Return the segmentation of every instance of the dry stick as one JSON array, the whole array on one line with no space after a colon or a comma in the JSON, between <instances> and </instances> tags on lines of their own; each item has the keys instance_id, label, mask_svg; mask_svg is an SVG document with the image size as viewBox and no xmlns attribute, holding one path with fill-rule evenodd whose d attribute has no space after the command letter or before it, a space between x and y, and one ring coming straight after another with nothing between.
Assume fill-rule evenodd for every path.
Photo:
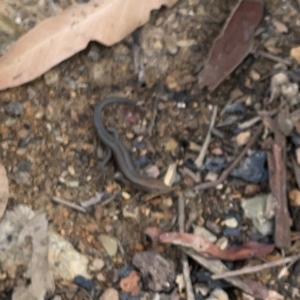
<instances>
[{"instance_id":1,"label":"dry stick","mask_svg":"<svg viewBox=\"0 0 300 300\"><path fill-rule=\"evenodd\" d=\"M278 266L300 259L300 254L277 260L278 261L269 262L261 265L248 267L243 268L239 270L225 272L220 274L216 274L212 276L213 280L229 278L229 277L233 277L241 275L255 273L266 269L269 268Z\"/></svg>"},{"instance_id":2,"label":"dry stick","mask_svg":"<svg viewBox=\"0 0 300 300\"><path fill-rule=\"evenodd\" d=\"M259 51L255 53L259 55L262 57L278 62L286 65L291 66L292 62L290 59L286 58L281 58L270 53L265 52L261 51Z\"/></svg>"},{"instance_id":3,"label":"dry stick","mask_svg":"<svg viewBox=\"0 0 300 300\"><path fill-rule=\"evenodd\" d=\"M85 213L87 212L86 209L76 204L70 202L66 200L62 199L58 197L52 197L52 201L53 201L57 203L62 204L66 206L70 207L81 212Z\"/></svg>"},{"instance_id":4,"label":"dry stick","mask_svg":"<svg viewBox=\"0 0 300 300\"><path fill-rule=\"evenodd\" d=\"M207 133L206 138L200 153L198 157L196 158L195 163L195 164L198 168L202 166L207 150L211 139L211 133L215 123L217 114L218 107L216 106L214 106L211 120L208 132Z\"/></svg>"},{"instance_id":5,"label":"dry stick","mask_svg":"<svg viewBox=\"0 0 300 300\"><path fill-rule=\"evenodd\" d=\"M182 259L183 273L186 285L187 300L195 300L191 281L190 276L190 270L188 262L187 256L182 250ZM184 196L180 193L178 200L178 218L179 232L184 232L185 224L185 217L184 212L185 200Z\"/></svg>"},{"instance_id":6,"label":"dry stick","mask_svg":"<svg viewBox=\"0 0 300 300\"><path fill-rule=\"evenodd\" d=\"M217 185L221 183L226 179L233 169L235 169L239 164L250 148L256 141L261 133L263 129L263 125L260 125L257 130L254 134L250 139L247 144L241 152L237 157L230 165L227 169L225 169L218 179L216 181L212 182L206 182L195 186L193 190L201 190L206 189L217 186Z\"/></svg>"},{"instance_id":7,"label":"dry stick","mask_svg":"<svg viewBox=\"0 0 300 300\"><path fill-rule=\"evenodd\" d=\"M259 116L257 116L242 123L238 124L238 128L242 130L244 130L251 127L257 123L262 120L262 114L264 115L267 113L263 111L260 112L258 112ZM278 111L277 108L276 110L273 110L267 114L270 116L274 116Z\"/></svg>"}]
</instances>

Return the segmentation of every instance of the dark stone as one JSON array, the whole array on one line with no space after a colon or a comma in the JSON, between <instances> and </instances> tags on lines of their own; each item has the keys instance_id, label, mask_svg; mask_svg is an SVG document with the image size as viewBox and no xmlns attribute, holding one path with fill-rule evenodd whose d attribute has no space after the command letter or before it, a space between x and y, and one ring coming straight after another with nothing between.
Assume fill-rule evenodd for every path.
<instances>
[{"instance_id":1,"label":"dark stone","mask_svg":"<svg viewBox=\"0 0 300 300\"><path fill-rule=\"evenodd\" d=\"M261 150L257 151L252 155L247 157L240 163L238 168L234 169L230 174L232 176L243 180L248 182L257 183L262 183L267 181L268 179L268 171L266 167L266 154L264 151Z\"/></svg>"},{"instance_id":2,"label":"dark stone","mask_svg":"<svg viewBox=\"0 0 300 300\"><path fill-rule=\"evenodd\" d=\"M212 172L217 173L221 172L226 166L227 164L225 160L225 158L221 157L208 157L205 162L204 167L207 170Z\"/></svg>"},{"instance_id":3,"label":"dark stone","mask_svg":"<svg viewBox=\"0 0 300 300\"><path fill-rule=\"evenodd\" d=\"M23 104L19 102L12 102L4 106L4 110L6 113L7 114L12 117L16 117L18 116L22 113L23 109Z\"/></svg>"},{"instance_id":4,"label":"dark stone","mask_svg":"<svg viewBox=\"0 0 300 300\"><path fill-rule=\"evenodd\" d=\"M87 279L82 276L81 277L80 275L75 277L73 282L80 287L86 290L90 290L94 287L94 283L95 284L93 280Z\"/></svg>"}]
</instances>

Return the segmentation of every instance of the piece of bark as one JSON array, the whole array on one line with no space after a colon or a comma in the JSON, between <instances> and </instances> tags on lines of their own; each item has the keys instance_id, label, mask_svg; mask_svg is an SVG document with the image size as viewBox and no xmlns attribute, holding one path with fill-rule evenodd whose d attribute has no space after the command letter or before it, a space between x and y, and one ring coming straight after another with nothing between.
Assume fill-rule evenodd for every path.
<instances>
[{"instance_id":1,"label":"piece of bark","mask_svg":"<svg viewBox=\"0 0 300 300\"><path fill-rule=\"evenodd\" d=\"M269 183L272 194L276 200L275 223L275 243L277 247L287 249L289 248L291 243L290 232L290 227L291 221L290 216L288 210L287 200L286 179L286 139L282 132L279 129L276 123L270 118L264 115L263 120L265 125L271 129L274 133L274 141L272 145L272 151L267 153L268 166L269 174Z\"/></svg>"}]
</instances>

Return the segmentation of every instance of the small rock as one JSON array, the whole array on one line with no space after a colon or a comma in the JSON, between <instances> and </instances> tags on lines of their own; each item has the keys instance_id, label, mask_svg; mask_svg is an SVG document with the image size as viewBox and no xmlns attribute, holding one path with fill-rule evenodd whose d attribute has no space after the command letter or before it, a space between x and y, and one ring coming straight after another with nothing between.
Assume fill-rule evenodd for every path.
<instances>
[{"instance_id":1,"label":"small rock","mask_svg":"<svg viewBox=\"0 0 300 300\"><path fill-rule=\"evenodd\" d=\"M23 172L27 172L29 171L31 166L31 162L27 160L22 160L18 162L17 165L18 171Z\"/></svg>"},{"instance_id":2,"label":"small rock","mask_svg":"<svg viewBox=\"0 0 300 300\"><path fill-rule=\"evenodd\" d=\"M218 178L218 174L213 172L208 172L205 177L205 181L209 181L213 182L217 180Z\"/></svg>"},{"instance_id":3,"label":"small rock","mask_svg":"<svg viewBox=\"0 0 300 300\"><path fill-rule=\"evenodd\" d=\"M272 233L273 225L273 221L271 221L274 216L275 212L275 205L276 205L274 197L270 194L271 195L261 195L253 198L247 199L243 199L241 202L241 206L244 211L246 217L251 219L255 228L263 235L265 236Z\"/></svg>"},{"instance_id":4,"label":"small rock","mask_svg":"<svg viewBox=\"0 0 300 300\"><path fill-rule=\"evenodd\" d=\"M122 211L124 218L132 218L130 219L138 220L139 218L139 209L138 207L134 207L133 209L128 205L126 205L123 209Z\"/></svg>"},{"instance_id":5,"label":"small rock","mask_svg":"<svg viewBox=\"0 0 300 300\"><path fill-rule=\"evenodd\" d=\"M233 217L229 218L228 218L224 220L223 224L228 227L231 228L236 228L238 225L238 221Z\"/></svg>"},{"instance_id":6,"label":"small rock","mask_svg":"<svg viewBox=\"0 0 300 300\"><path fill-rule=\"evenodd\" d=\"M274 19L275 20L272 20L273 25L278 32L281 33L288 33L288 27L283 23Z\"/></svg>"},{"instance_id":7,"label":"small rock","mask_svg":"<svg viewBox=\"0 0 300 300\"><path fill-rule=\"evenodd\" d=\"M239 133L236 137L236 142L239 147L242 146L246 145L249 140L251 136L251 135L250 131L247 131Z\"/></svg>"},{"instance_id":8,"label":"small rock","mask_svg":"<svg viewBox=\"0 0 300 300\"><path fill-rule=\"evenodd\" d=\"M250 74L251 79L254 81L258 81L261 77L261 76L257 71L253 70L251 70L249 76Z\"/></svg>"},{"instance_id":9,"label":"small rock","mask_svg":"<svg viewBox=\"0 0 300 300\"><path fill-rule=\"evenodd\" d=\"M229 298L226 292L223 290L219 288L218 288L214 290L208 298L205 299L207 300L229 300Z\"/></svg>"},{"instance_id":10,"label":"small rock","mask_svg":"<svg viewBox=\"0 0 300 300\"><path fill-rule=\"evenodd\" d=\"M205 228L200 226L194 226L194 230L193 230L195 235L198 235L203 237L214 243L217 239L217 237Z\"/></svg>"},{"instance_id":11,"label":"small rock","mask_svg":"<svg viewBox=\"0 0 300 300\"><path fill-rule=\"evenodd\" d=\"M209 286L207 284L203 283L198 283L194 284L194 289L196 294L201 295L205 297L208 295L209 291Z\"/></svg>"},{"instance_id":12,"label":"small rock","mask_svg":"<svg viewBox=\"0 0 300 300\"><path fill-rule=\"evenodd\" d=\"M255 152L250 156L246 157L239 165L239 167L233 170L230 174L230 175L234 177L239 178L248 182L256 183L260 183L265 182L268 180L268 171L266 168L266 154L263 150L259 150Z\"/></svg>"},{"instance_id":13,"label":"small rock","mask_svg":"<svg viewBox=\"0 0 300 300\"><path fill-rule=\"evenodd\" d=\"M94 259L92 263L89 267L90 271L94 272L95 271L101 271L105 264L103 260L99 258L95 258L97 259Z\"/></svg>"},{"instance_id":14,"label":"small rock","mask_svg":"<svg viewBox=\"0 0 300 300\"><path fill-rule=\"evenodd\" d=\"M260 186L258 185L252 184L248 184L245 186L244 195L248 196L252 196L256 194L260 191Z\"/></svg>"},{"instance_id":15,"label":"small rock","mask_svg":"<svg viewBox=\"0 0 300 300\"><path fill-rule=\"evenodd\" d=\"M222 229L220 225L212 221L208 220L207 220L205 224L205 225L207 229L215 234L217 234L217 235L221 233Z\"/></svg>"},{"instance_id":16,"label":"small rock","mask_svg":"<svg viewBox=\"0 0 300 300\"><path fill-rule=\"evenodd\" d=\"M119 295L117 290L113 288L110 288L106 289L100 297L99 300L119 300Z\"/></svg>"},{"instance_id":17,"label":"small rock","mask_svg":"<svg viewBox=\"0 0 300 300\"><path fill-rule=\"evenodd\" d=\"M12 117L16 117L20 115L22 115L21 114L23 110L23 104L19 102L12 102L4 106L4 109L5 113Z\"/></svg>"},{"instance_id":18,"label":"small rock","mask_svg":"<svg viewBox=\"0 0 300 300\"><path fill-rule=\"evenodd\" d=\"M225 158L221 157L208 157L205 161L204 168L207 170L215 173L219 173L221 171L225 168L227 164L225 160Z\"/></svg>"},{"instance_id":19,"label":"small rock","mask_svg":"<svg viewBox=\"0 0 300 300\"><path fill-rule=\"evenodd\" d=\"M171 138L166 142L165 149L167 151L173 151L178 147L178 143L175 139Z\"/></svg>"},{"instance_id":20,"label":"small rock","mask_svg":"<svg viewBox=\"0 0 300 300\"><path fill-rule=\"evenodd\" d=\"M91 290L94 286L94 281L90 279L86 279L86 278L80 275L75 277L73 282L77 285L81 287L86 290Z\"/></svg>"},{"instance_id":21,"label":"small rock","mask_svg":"<svg viewBox=\"0 0 300 300\"><path fill-rule=\"evenodd\" d=\"M19 184L23 184L29 186L31 186L32 182L32 179L30 173L26 172L16 172L14 175L14 177L17 183Z\"/></svg>"},{"instance_id":22,"label":"small rock","mask_svg":"<svg viewBox=\"0 0 300 300\"><path fill-rule=\"evenodd\" d=\"M100 234L99 236L99 240L104 248L111 257L115 256L117 252L118 248L118 242L116 238L109 235L104 234Z\"/></svg>"},{"instance_id":23,"label":"small rock","mask_svg":"<svg viewBox=\"0 0 300 300\"><path fill-rule=\"evenodd\" d=\"M155 165L150 165L152 166L148 166L145 170L146 175L152 178L158 178L158 177L160 174L160 172L157 166Z\"/></svg>"},{"instance_id":24,"label":"small rock","mask_svg":"<svg viewBox=\"0 0 300 300\"><path fill-rule=\"evenodd\" d=\"M53 70L55 69L51 70L44 74L44 78L46 85L50 86L54 85L58 82L59 78L59 74L58 70Z\"/></svg>"},{"instance_id":25,"label":"small rock","mask_svg":"<svg viewBox=\"0 0 300 300\"><path fill-rule=\"evenodd\" d=\"M292 206L300 206L300 191L297 189L292 189L289 193L289 204Z\"/></svg>"},{"instance_id":26,"label":"small rock","mask_svg":"<svg viewBox=\"0 0 300 300\"><path fill-rule=\"evenodd\" d=\"M220 249L225 250L227 247L229 243L228 239L225 237L221 237L216 243L216 245L220 247Z\"/></svg>"}]
</instances>

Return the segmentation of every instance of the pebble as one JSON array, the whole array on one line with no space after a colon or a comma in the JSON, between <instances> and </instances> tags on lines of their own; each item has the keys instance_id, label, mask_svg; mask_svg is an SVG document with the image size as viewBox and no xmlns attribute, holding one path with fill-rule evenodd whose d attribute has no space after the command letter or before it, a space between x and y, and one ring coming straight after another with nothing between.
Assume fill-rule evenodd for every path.
<instances>
[{"instance_id":1,"label":"pebble","mask_svg":"<svg viewBox=\"0 0 300 300\"><path fill-rule=\"evenodd\" d=\"M249 140L251 136L251 135L250 131L247 131L239 133L236 137L236 142L239 147L242 146L246 145Z\"/></svg>"},{"instance_id":2,"label":"pebble","mask_svg":"<svg viewBox=\"0 0 300 300\"><path fill-rule=\"evenodd\" d=\"M90 279L86 279L86 278L80 275L75 277L73 282L77 285L85 289L86 290L90 290L92 289L94 285L94 281Z\"/></svg>"},{"instance_id":3,"label":"pebble","mask_svg":"<svg viewBox=\"0 0 300 300\"><path fill-rule=\"evenodd\" d=\"M272 219L275 213L275 207L276 203L274 197L270 194L268 195L262 195L247 199L242 199L241 206L244 211L245 216L251 219L255 228L264 236L271 234L273 229L273 221Z\"/></svg>"},{"instance_id":4,"label":"pebble","mask_svg":"<svg viewBox=\"0 0 300 300\"><path fill-rule=\"evenodd\" d=\"M208 295L209 291L209 286L207 284L203 283L197 283L194 285L194 289L196 294L204 296L204 297Z\"/></svg>"},{"instance_id":5,"label":"pebble","mask_svg":"<svg viewBox=\"0 0 300 300\"><path fill-rule=\"evenodd\" d=\"M253 70L251 70L249 76L250 74L250 78L254 81L258 81L261 77L261 76L257 71Z\"/></svg>"},{"instance_id":6,"label":"pebble","mask_svg":"<svg viewBox=\"0 0 300 300\"><path fill-rule=\"evenodd\" d=\"M219 288L216 288L206 300L229 300L229 298L226 292L223 290Z\"/></svg>"},{"instance_id":7,"label":"pebble","mask_svg":"<svg viewBox=\"0 0 300 300\"><path fill-rule=\"evenodd\" d=\"M166 142L165 149L167 151L173 151L178 147L178 143L175 139L171 138Z\"/></svg>"},{"instance_id":8,"label":"pebble","mask_svg":"<svg viewBox=\"0 0 300 300\"><path fill-rule=\"evenodd\" d=\"M104 260L99 258L97 258L93 260L91 265L89 267L90 271L94 272L95 271L101 271L103 268L105 264Z\"/></svg>"},{"instance_id":9,"label":"pebble","mask_svg":"<svg viewBox=\"0 0 300 300\"><path fill-rule=\"evenodd\" d=\"M134 209L130 209L129 205L126 205L123 209L122 211L124 218L128 218L136 220L140 219L139 218L139 208L137 207L132 208Z\"/></svg>"},{"instance_id":10,"label":"pebble","mask_svg":"<svg viewBox=\"0 0 300 300\"><path fill-rule=\"evenodd\" d=\"M221 171L225 168L227 164L224 157L209 157L205 160L204 167L207 170L215 173L219 173Z\"/></svg>"},{"instance_id":11,"label":"pebble","mask_svg":"<svg viewBox=\"0 0 300 300\"><path fill-rule=\"evenodd\" d=\"M100 297L99 300L119 300L119 295L117 290L113 288L110 288L106 289Z\"/></svg>"},{"instance_id":12,"label":"pebble","mask_svg":"<svg viewBox=\"0 0 300 300\"><path fill-rule=\"evenodd\" d=\"M205 181L210 181L212 182L217 180L218 178L218 174L213 172L208 172L205 177Z\"/></svg>"},{"instance_id":13,"label":"pebble","mask_svg":"<svg viewBox=\"0 0 300 300\"><path fill-rule=\"evenodd\" d=\"M99 236L99 240L104 248L111 257L115 256L117 252L118 248L118 242L116 238L106 234L100 234Z\"/></svg>"},{"instance_id":14,"label":"pebble","mask_svg":"<svg viewBox=\"0 0 300 300\"><path fill-rule=\"evenodd\" d=\"M233 217L225 219L223 223L226 227L231 228L236 228L238 225L238 221Z\"/></svg>"},{"instance_id":15,"label":"pebble","mask_svg":"<svg viewBox=\"0 0 300 300\"><path fill-rule=\"evenodd\" d=\"M217 235L221 233L222 229L220 225L212 221L208 220L207 220L205 224L205 225L207 229L215 234L217 234Z\"/></svg>"},{"instance_id":16,"label":"pebble","mask_svg":"<svg viewBox=\"0 0 300 300\"><path fill-rule=\"evenodd\" d=\"M145 170L146 175L152 178L158 178L158 177L160 174L160 172L157 166L155 165L150 165L152 166L148 166Z\"/></svg>"},{"instance_id":17,"label":"pebble","mask_svg":"<svg viewBox=\"0 0 300 300\"><path fill-rule=\"evenodd\" d=\"M18 171L23 172L27 172L29 171L31 166L31 162L27 160L22 160L18 162L17 165Z\"/></svg>"},{"instance_id":18,"label":"pebble","mask_svg":"<svg viewBox=\"0 0 300 300\"><path fill-rule=\"evenodd\" d=\"M292 189L289 193L289 204L292 206L297 207L295 206L300 206L300 191L297 189Z\"/></svg>"},{"instance_id":19,"label":"pebble","mask_svg":"<svg viewBox=\"0 0 300 300\"><path fill-rule=\"evenodd\" d=\"M288 33L288 27L283 23L274 19L275 20L272 20L273 25L278 32L281 33Z\"/></svg>"},{"instance_id":20,"label":"pebble","mask_svg":"<svg viewBox=\"0 0 300 300\"><path fill-rule=\"evenodd\" d=\"M205 228L201 226L194 226L193 231L194 234L200 236L201 236L208 239L210 241L214 243L217 239L217 237Z\"/></svg>"},{"instance_id":21,"label":"pebble","mask_svg":"<svg viewBox=\"0 0 300 300\"><path fill-rule=\"evenodd\" d=\"M50 86L54 85L58 82L59 78L59 74L58 70L54 70L54 69L49 71L44 74L44 78L46 85Z\"/></svg>"},{"instance_id":22,"label":"pebble","mask_svg":"<svg viewBox=\"0 0 300 300\"><path fill-rule=\"evenodd\" d=\"M30 173L26 172L16 172L14 175L14 177L16 181L18 184L22 184L26 185L31 186L32 183L32 179Z\"/></svg>"},{"instance_id":23,"label":"pebble","mask_svg":"<svg viewBox=\"0 0 300 300\"><path fill-rule=\"evenodd\" d=\"M266 168L266 154L263 150L259 150L255 152L250 156L246 157L239 165L239 167L233 170L230 174L231 176L247 181L245 182L259 183L266 182L268 179L268 171Z\"/></svg>"},{"instance_id":24,"label":"pebble","mask_svg":"<svg viewBox=\"0 0 300 300\"><path fill-rule=\"evenodd\" d=\"M12 102L4 106L4 109L5 113L12 117L16 117L20 115L22 115L21 114L23 110L23 104L20 102Z\"/></svg>"},{"instance_id":25,"label":"pebble","mask_svg":"<svg viewBox=\"0 0 300 300\"><path fill-rule=\"evenodd\" d=\"M216 243L217 247L218 245L221 250L225 250L227 247L229 243L229 240L225 237L221 237Z\"/></svg>"}]
</instances>

